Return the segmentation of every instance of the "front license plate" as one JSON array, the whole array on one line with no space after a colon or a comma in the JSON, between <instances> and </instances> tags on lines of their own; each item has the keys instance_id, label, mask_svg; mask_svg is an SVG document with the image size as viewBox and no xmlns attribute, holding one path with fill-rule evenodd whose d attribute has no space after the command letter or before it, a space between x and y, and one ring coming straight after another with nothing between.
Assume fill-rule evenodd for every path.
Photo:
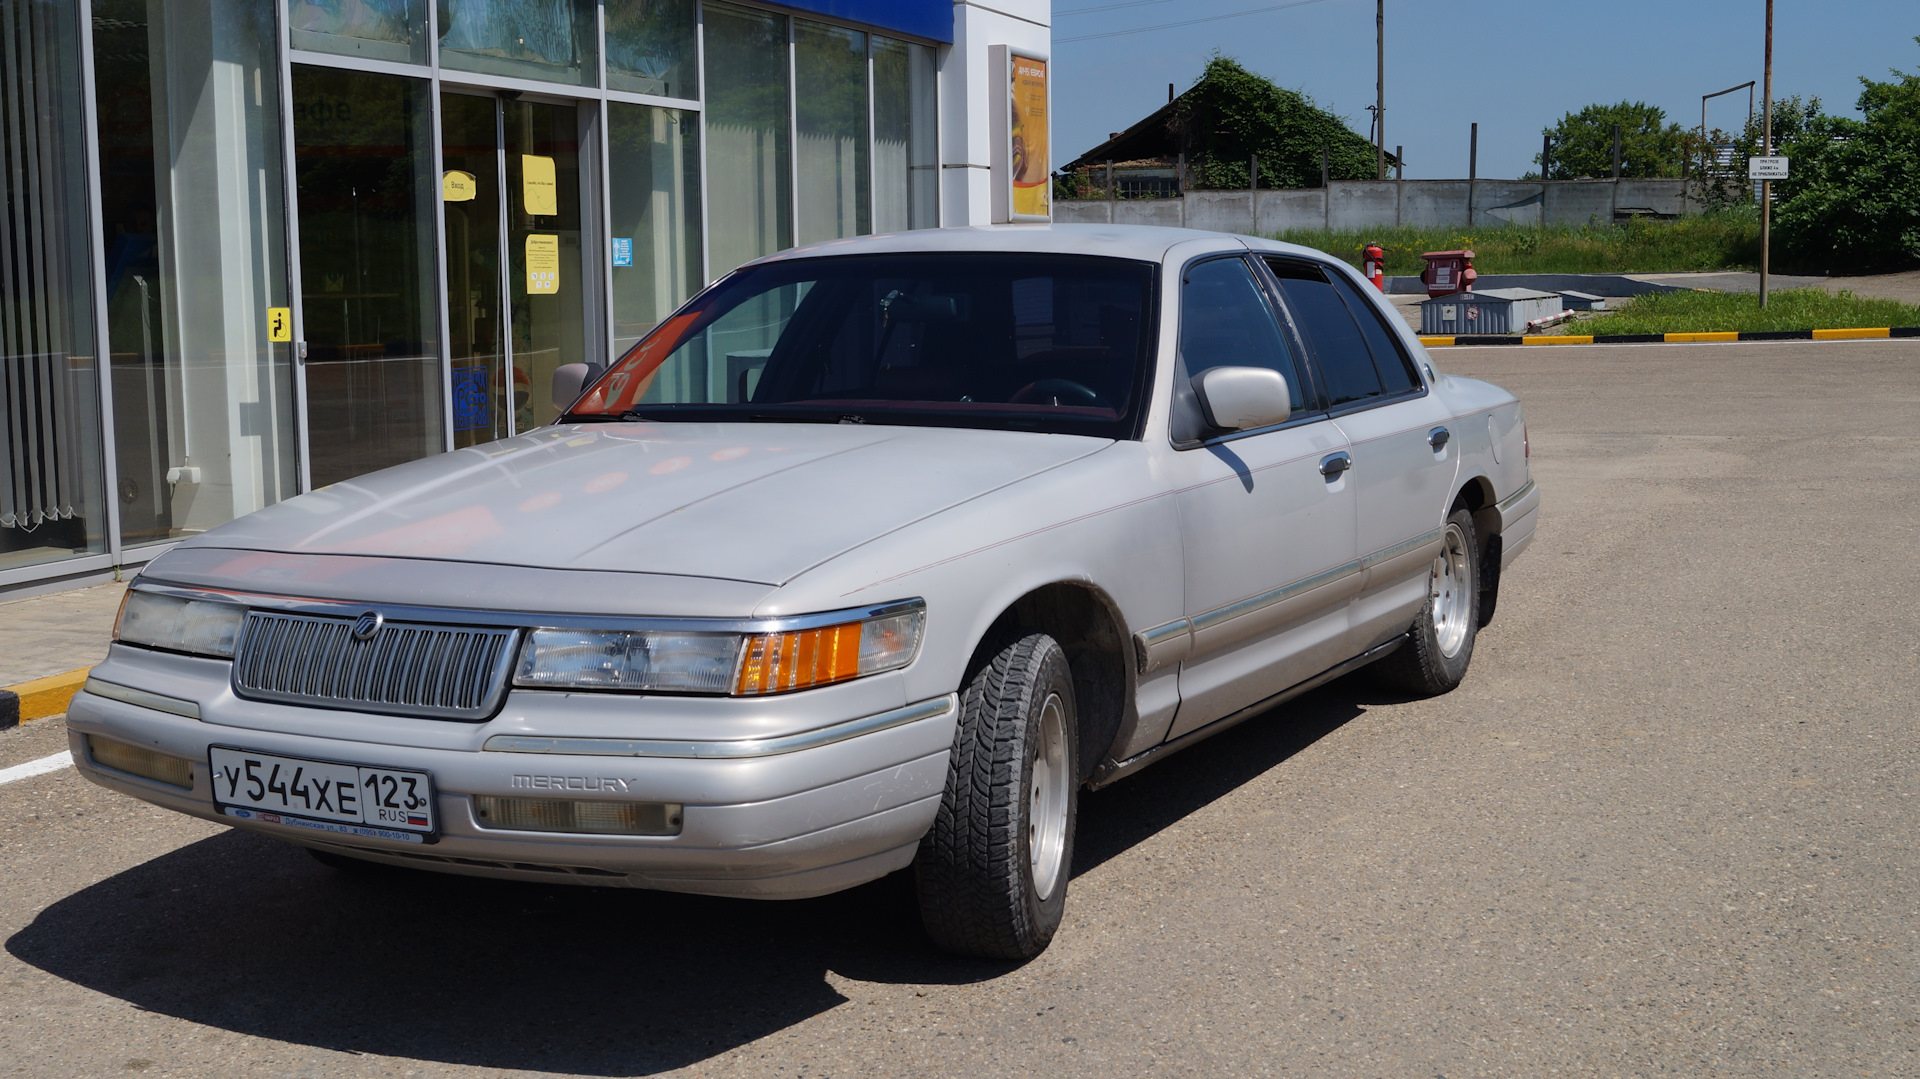
<instances>
[{"instance_id":1,"label":"front license plate","mask_svg":"<svg viewBox=\"0 0 1920 1079\"><path fill-rule=\"evenodd\" d=\"M436 831L431 777L428 773L275 755L237 748L210 746L214 802L224 815L334 833L423 842Z\"/></svg>"}]
</instances>

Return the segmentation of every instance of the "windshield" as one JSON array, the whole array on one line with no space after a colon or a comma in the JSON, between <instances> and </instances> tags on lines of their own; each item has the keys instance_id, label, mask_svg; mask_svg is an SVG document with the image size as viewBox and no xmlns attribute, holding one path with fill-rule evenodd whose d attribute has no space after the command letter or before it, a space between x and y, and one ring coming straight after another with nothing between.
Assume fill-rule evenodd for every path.
<instances>
[{"instance_id":1,"label":"windshield","mask_svg":"<svg viewBox=\"0 0 1920 1079\"><path fill-rule=\"evenodd\" d=\"M943 253L829 257L784 261L745 269L725 279L634 346L563 418L573 421L611 418L883 423L1002 428L1133 438L1148 365L1154 267L1151 263L1090 256Z\"/></svg>"}]
</instances>

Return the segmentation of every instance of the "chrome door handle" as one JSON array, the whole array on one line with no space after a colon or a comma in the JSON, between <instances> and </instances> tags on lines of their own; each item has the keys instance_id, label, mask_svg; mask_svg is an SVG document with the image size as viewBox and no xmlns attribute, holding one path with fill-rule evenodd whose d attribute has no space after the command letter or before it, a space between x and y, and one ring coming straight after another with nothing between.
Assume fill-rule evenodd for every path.
<instances>
[{"instance_id":1,"label":"chrome door handle","mask_svg":"<svg viewBox=\"0 0 1920 1079\"><path fill-rule=\"evenodd\" d=\"M1431 448L1437 451L1443 448L1450 440L1450 432L1445 426L1432 429L1429 433L1428 440Z\"/></svg>"},{"instance_id":2,"label":"chrome door handle","mask_svg":"<svg viewBox=\"0 0 1920 1079\"><path fill-rule=\"evenodd\" d=\"M1345 450L1324 457L1320 464L1319 470L1323 477L1330 479L1337 477L1351 467L1352 463L1350 455Z\"/></svg>"}]
</instances>

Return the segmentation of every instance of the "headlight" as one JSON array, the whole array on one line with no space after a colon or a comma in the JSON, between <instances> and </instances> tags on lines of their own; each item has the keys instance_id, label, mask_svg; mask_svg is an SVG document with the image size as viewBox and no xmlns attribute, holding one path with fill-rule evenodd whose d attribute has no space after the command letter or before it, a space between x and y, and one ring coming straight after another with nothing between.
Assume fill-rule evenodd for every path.
<instances>
[{"instance_id":1,"label":"headlight","mask_svg":"<svg viewBox=\"0 0 1920 1079\"><path fill-rule=\"evenodd\" d=\"M245 607L216 601L182 598L136 589L128 590L116 622L114 634L115 641L187 653L225 658L233 657L234 645L245 616Z\"/></svg>"},{"instance_id":2,"label":"headlight","mask_svg":"<svg viewBox=\"0 0 1920 1079\"><path fill-rule=\"evenodd\" d=\"M717 633L642 630L622 631L539 629L530 632L522 651L514 683L526 687L739 695L761 695L821 686L903 667L915 657L925 612L917 610L809 629L761 634Z\"/></svg>"}]
</instances>

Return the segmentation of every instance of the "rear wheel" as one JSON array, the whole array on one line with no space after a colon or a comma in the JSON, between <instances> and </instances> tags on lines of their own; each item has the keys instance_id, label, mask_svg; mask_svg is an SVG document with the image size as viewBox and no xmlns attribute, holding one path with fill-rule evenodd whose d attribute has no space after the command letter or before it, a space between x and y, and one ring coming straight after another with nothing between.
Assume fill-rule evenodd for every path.
<instances>
[{"instance_id":1,"label":"rear wheel","mask_svg":"<svg viewBox=\"0 0 1920 1079\"><path fill-rule=\"evenodd\" d=\"M1045 949L1061 922L1071 865L1078 787L1075 702L1068 663L1058 644L1044 633L1002 637L964 687L947 786L934 825L921 844L916 863L916 884L923 921L932 940L944 950L975 957L1019 960L1033 957Z\"/></svg>"},{"instance_id":2,"label":"rear wheel","mask_svg":"<svg viewBox=\"0 0 1920 1079\"><path fill-rule=\"evenodd\" d=\"M1479 625L1479 545L1471 512L1461 507L1449 516L1443 528L1442 548L1429 570L1427 600L1413 624L1408 642L1375 665L1380 676L1396 688L1425 697L1449 692L1461 683L1469 667Z\"/></svg>"}]
</instances>

